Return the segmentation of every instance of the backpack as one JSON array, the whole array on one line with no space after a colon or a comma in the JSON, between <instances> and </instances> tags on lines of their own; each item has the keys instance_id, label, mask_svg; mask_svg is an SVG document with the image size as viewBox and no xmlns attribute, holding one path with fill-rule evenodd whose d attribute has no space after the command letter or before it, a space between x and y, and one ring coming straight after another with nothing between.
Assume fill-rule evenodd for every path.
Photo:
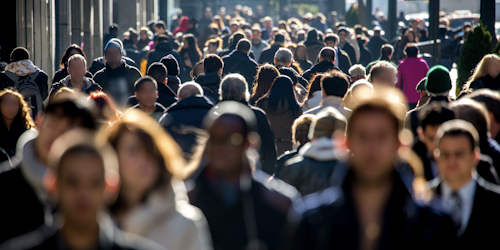
<instances>
[{"instance_id":1,"label":"backpack","mask_svg":"<svg viewBox=\"0 0 500 250\"><path fill-rule=\"evenodd\" d=\"M32 111L32 117L35 118L38 113L43 111L43 98L40 90L38 86L35 82L35 80L39 74L39 71L25 76L19 76L11 72L7 71L5 73L7 77L14 81L14 87L24 98L24 99L31 109Z\"/></svg>"}]
</instances>

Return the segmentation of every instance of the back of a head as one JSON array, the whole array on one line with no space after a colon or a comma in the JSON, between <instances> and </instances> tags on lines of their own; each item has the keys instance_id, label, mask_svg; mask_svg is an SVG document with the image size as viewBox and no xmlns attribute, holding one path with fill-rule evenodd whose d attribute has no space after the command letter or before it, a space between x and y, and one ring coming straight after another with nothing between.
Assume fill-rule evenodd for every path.
<instances>
[{"instance_id":1,"label":"back of a head","mask_svg":"<svg viewBox=\"0 0 500 250\"><path fill-rule=\"evenodd\" d=\"M304 114L295 120L292 126L292 141L296 144L300 146L305 144L310 141L309 137L309 133L311 124L316 118L316 116L308 114Z\"/></svg>"},{"instance_id":2,"label":"back of a head","mask_svg":"<svg viewBox=\"0 0 500 250\"><path fill-rule=\"evenodd\" d=\"M278 70L280 74L281 75L288 76L291 80L293 85L295 85L298 81L298 79L296 75L295 76L295 72L292 68L288 67L282 67Z\"/></svg>"},{"instance_id":3,"label":"back of a head","mask_svg":"<svg viewBox=\"0 0 500 250\"><path fill-rule=\"evenodd\" d=\"M425 129L427 125L434 126L442 124L447 121L455 119L455 115L453 111L452 111L446 107L447 103L443 102L430 102L421 109L418 113L418 119L419 127Z\"/></svg>"},{"instance_id":4,"label":"back of a head","mask_svg":"<svg viewBox=\"0 0 500 250\"><path fill-rule=\"evenodd\" d=\"M326 61L330 62L334 62L336 55L336 53L334 49L329 47L324 47L320 52L320 58L321 58Z\"/></svg>"},{"instance_id":5,"label":"back of a head","mask_svg":"<svg viewBox=\"0 0 500 250\"><path fill-rule=\"evenodd\" d=\"M392 71L394 74L395 77L397 73L397 68L392 64L389 62L382 60L380 60L371 67L370 70L368 78L369 79L367 80L373 84L373 80L378 78L383 72ZM394 84L396 83L395 81Z\"/></svg>"},{"instance_id":6,"label":"back of a head","mask_svg":"<svg viewBox=\"0 0 500 250\"><path fill-rule=\"evenodd\" d=\"M363 79L366 75L365 73L366 71L365 66L364 68L361 64L356 64L349 68L349 73L351 77L363 77Z\"/></svg>"},{"instance_id":7,"label":"back of a head","mask_svg":"<svg viewBox=\"0 0 500 250\"><path fill-rule=\"evenodd\" d=\"M12 62L24 60L29 60L30 58L30 57L29 53L27 49L23 47L16 47L11 53L10 57Z\"/></svg>"},{"instance_id":8,"label":"back of a head","mask_svg":"<svg viewBox=\"0 0 500 250\"><path fill-rule=\"evenodd\" d=\"M385 44L381 47L380 52L381 56L384 57L388 57L392 55L394 50L393 46L389 44Z\"/></svg>"},{"instance_id":9,"label":"back of a head","mask_svg":"<svg viewBox=\"0 0 500 250\"><path fill-rule=\"evenodd\" d=\"M251 49L251 44L249 40L247 39L242 39L238 42L237 46L237 50L240 51L245 52L249 52Z\"/></svg>"},{"instance_id":10,"label":"back of a head","mask_svg":"<svg viewBox=\"0 0 500 250\"><path fill-rule=\"evenodd\" d=\"M167 69L167 75L176 76L178 76L180 71L178 62L174 56L170 54L162 58L160 61Z\"/></svg>"},{"instance_id":11,"label":"back of a head","mask_svg":"<svg viewBox=\"0 0 500 250\"><path fill-rule=\"evenodd\" d=\"M307 34L307 41L313 41L318 40L318 34L317 30L313 28L314 29L309 30Z\"/></svg>"},{"instance_id":12,"label":"back of a head","mask_svg":"<svg viewBox=\"0 0 500 250\"><path fill-rule=\"evenodd\" d=\"M164 83L167 76L167 69L164 65L164 64L157 62L153 62L149 67L146 74L152 77L159 83Z\"/></svg>"},{"instance_id":13,"label":"back of a head","mask_svg":"<svg viewBox=\"0 0 500 250\"><path fill-rule=\"evenodd\" d=\"M480 89L474 91L470 94L465 95L464 98L468 98L484 104L487 108L488 112L493 114L493 118L497 121L495 122L500 122L500 93L489 89Z\"/></svg>"},{"instance_id":14,"label":"back of a head","mask_svg":"<svg viewBox=\"0 0 500 250\"><path fill-rule=\"evenodd\" d=\"M334 43L338 43L339 39L338 35L334 34L328 34L325 38L324 40L326 44L327 41L332 41Z\"/></svg>"},{"instance_id":15,"label":"back of a head","mask_svg":"<svg viewBox=\"0 0 500 250\"><path fill-rule=\"evenodd\" d=\"M277 34L274 38L274 43L284 43L285 41L285 36L282 34Z\"/></svg>"},{"instance_id":16,"label":"back of a head","mask_svg":"<svg viewBox=\"0 0 500 250\"><path fill-rule=\"evenodd\" d=\"M404 51L404 52L407 56L408 57L417 57L419 53L419 49L417 45L413 43L409 43L405 46Z\"/></svg>"},{"instance_id":17,"label":"back of a head","mask_svg":"<svg viewBox=\"0 0 500 250\"><path fill-rule=\"evenodd\" d=\"M221 69L222 69L224 64L223 63L222 59L218 56L214 54L208 54L203 61L204 72L207 73L213 72L217 72Z\"/></svg>"},{"instance_id":18,"label":"back of a head","mask_svg":"<svg viewBox=\"0 0 500 250\"><path fill-rule=\"evenodd\" d=\"M321 78L321 88L327 96L331 96L344 97L347 92L349 88L349 81L346 76L342 73L337 71L333 71L333 72L327 74Z\"/></svg>"},{"instance_id":19,"label":"back of a head","mask_svg":"<svg viewBox=\"0 0 500 250\"><path fill-rule=\"evenodd\" d=\"M279 75L275 80L268 94L269 106L269 112L272 113L276 112L280 106L283 108L288 104L289 108L289 113L290 111L293 117L299 114L300 106L298 103L294 93L293 84L292 80L288 76L284 75Z\"/></svg>"},{"instance_id":20,"label":"back of a head","mask_svg":"<svg viewBox=\"0 0 500 250\"><path fill-rule=\"evenodd\" d=\"M169 41L169 40L168 36L164 34L160 34L157 39L158 43L168 43Z\"/></svg>"},{"instance_id":21,"label":"back of a head","mask_svg":"<svg viewBox=\"0 0 500 250\"><path fill-rule=\"evenodd\" d=\"M292 62L293 57L293 53L288 49L286 48L279 48L276 52L274 57L277 63L283 63L287 65Z\"/></svg>"},{"instance_id":22,"label":"back of a head","mask_svg":"<svg viewBox=\"0 0 500 250\"><path fill-rule=\"evenodd\" d=\"M481 140L486 140L489 129L489 116L487 112L486 108L479 103L473 100L469 99L460 99L449 104L449 109L453 111L456 119L461 119L470 122L475 127L479 134Z\"/></svg>"},{"instance_id":23,"label":"back of a head","mask_svg":"<svg viewBox=\"0 0 500 250\"><path fill-rule=\"evenodd\" d=\"M245 35L240 31L238 31L234 33L230 38L231 40L231 44L236 45L237 45L240 40L245 38Z\"/></svg>"},{"instance_id":24,"label":"back of a head","mask_svg":"<svg viewBox=\"0 0 500 250\"><path fill-rule=\"evenodd\" d=\"M242 75L238 74L227 74L222 80L220 86L220 100L222 101L231 100L239 102L247 102L250 97L248 90L248 85L245 79Z\"/></svg>"},{"instance_id":25,"label":"back of a head","mask_svg":"<svg viewBox=\"0 0 500 250\"><path fill-rule=\"evenodd\" d=\"M344 135L347 125L347 121L345 117L336 109L332 107L326 107L319 112L316 116L316 120L312 122L310 129L309 136L310 139L318 139L324 137L331 138L335 132L339 131Z\"/></svg>"},{"instance_id":26,"label":"back of a head","mask_svg":"<svg viewBox=\"0 0 500 250\"><path fill-rule=\"evenodd\" d=\"M71 123L80 124L80 127L92 130L96 130L96 126L94 116L92 115L92 111L94 103L87 101L87 99L81 96L67 96L64 98L55 98L49 101L47 106L44 111L45 116L51 115L55 115L62 118L65 118L71 121Z\"/></svg>"},{"instance_id":27,"label":"back of a head","mask_svg":"<svg viewBox=\"0 0 500 250\"><path fill-rule=\"evenodd\" d=\"M182 84L178 90L177 95L179 99L184 99L191 96L199 95L203 95L205 93L204 92L202 88L198 83L194 82L187 82L183 84Z\"/></svg>"}]
</instances>

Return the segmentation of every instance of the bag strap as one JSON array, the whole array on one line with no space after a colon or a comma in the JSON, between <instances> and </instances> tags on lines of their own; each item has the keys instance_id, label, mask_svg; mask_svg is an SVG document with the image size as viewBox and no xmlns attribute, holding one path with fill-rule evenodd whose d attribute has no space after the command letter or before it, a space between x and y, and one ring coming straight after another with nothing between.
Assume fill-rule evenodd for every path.
<instances>
[{"instance_id":1,"label":"bag strap","mask_svg":"<svg viewBox=\"0 0 500 250\"><path fill-rule=\"evenodd\" d=\"M16 83L19 81L20 77L21 76L19 76L14 73L9 71L5 71L5 75L10 79Z\"/></svg>"}]
</instances>

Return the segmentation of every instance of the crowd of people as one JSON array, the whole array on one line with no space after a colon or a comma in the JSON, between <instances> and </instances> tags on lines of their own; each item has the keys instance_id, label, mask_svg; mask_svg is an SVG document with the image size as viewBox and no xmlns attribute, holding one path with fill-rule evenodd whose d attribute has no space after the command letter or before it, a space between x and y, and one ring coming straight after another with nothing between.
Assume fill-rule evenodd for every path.
<instances>
[{"instance_id":1,"label":"crowd of people","mask_svg":"<svg viewBox=\"0 0 500 250\"><path fill-rule=\"evenodd\" d=\"M242 6L228 16L222 9L216 17L208 7L199 22L187 16L178 16L172 28L161 21L152 22L138 32L131 28L119 36L117 25L111 26L105 37L104 55L90 62L78 44L68 47L52 80L31 61L29 51L19 46L10 55L10 62L0 74L0 235L0 249L215 249L493 249L500 231L500 177L500 56L493 54L485 55L456 99L450 96L452 85L449 71L456 59L465 35L455 35L444 17L439 27L442 38L441 59L436 66L420 52L417 42L427 40L425 21L413 20L400 30L399 36L389 41L383 35L388 22L379 14L373 31L361 26L347 27L333 11L328 19L321 13L278 21L276 27L271 19ZM466 23L463 34L472 28Z\"/></svg>"}]
</instances>

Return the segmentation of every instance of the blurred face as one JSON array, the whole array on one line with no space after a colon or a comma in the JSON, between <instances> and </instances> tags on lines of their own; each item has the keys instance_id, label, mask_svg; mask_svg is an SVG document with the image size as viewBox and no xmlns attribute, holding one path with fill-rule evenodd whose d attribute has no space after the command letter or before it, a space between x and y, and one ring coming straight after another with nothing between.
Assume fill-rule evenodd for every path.
<instances>
[{"instance_id":1,"label":"blurred face","mask_svg":"<svg viewBox=\"0 0 500 250\"><path fill-rule=\"evenodd\" d=\"M440 177L446 182L455 184L462 183L464 184L472 178L472 173L479 161L479 152L476 153L471 147L469 142L466 136L461 135L459 136L444 136L437 146L438 152L436 152L435 157L438 167Z\"/></svg>"},{"instance_id":2,"label":"blurred face","mask_svg":"<svg viewBox=\"0 0 500 250\"><path fill-rule=\"evenodd\" d=\"M156 88L153 82L148 81L143 83L143 84L135 94L139 104L147 107L151 107L154 106L158 96L158 93Z\"/></svg>"},{"instance_id":3,"label":"blurred face","mask_svg":"<svg viewBox=\"0 0 500 250\"><path fill-rule=\"evenodd\" d=\"M264 22L264 26L269 29L269 27L270 29L272 25L272 21L270 20L265 20Z\"/></svg>"},{"instance_id":4,"label":"blurred face","mask_svg":"<svg viewBox=\"0 0 500 250\"><path fill-rule=\"evenodd\" d=\"M122 58L121 54L120 49L114 46L112 46L106 50L105 53L105 58L108 64L112 67L117 67L121 65L121 58Z\"/></svg>"},{"instance_id":5,"label":"blurred face","mask_svg":"<svg viewBox=\"0 0 500 250\"><path fill-rule=\"evenodd\" d=\"M304 59L306 55L306 51L303 47L299 47L300 48L297 48L296 52L298 60L299 59Z\"/></svg>"},{"instance_id":6,"label":"blurred face","mask_svg":"<svg viewBox=\"0 0 500 250\"><path fill-rule=\"evenodd\" d=\"M147 40L148 38L148 33L145 31L141 31L140 34L140 39L143 40Z\"/></svg>"},{"instance_id":7,"label":"blurred face","mask_svg":"<svg viewBox=\"0 0 500 250\"><path fill-rule=\"evenodd\" d=\"M81 125L79 121L74 121L56 113L45 115L42 124L39 129L39 133L36 139L36 152L41 161L44 162L46 161L49 151L54 141L60 136L66 132Z\"/></svg>"},{"instance_id":8,"label":"blurred face","mask_svg":"<svg viewBox=\"0 0 500 250\"><path fill-rule=\"evenodd\" d=\"M418 129L418 133L420 141L422 141L425 145L429 153L433 153L435 148L434 141L434 139L438 129L439 129L440 125L426 125L424 129Z\"/></svg>"},{"instance_id":9,"label":"blurred face","mask_svg":"<svg viewBox=\"0 0 500 250\"><path fill-rule=\"evenodd\" d=\"M64 215L66 221L74 225L78 225L83 227L91 223L95 223L97 214L100 211L104 201L104 192L105 188L104 179L104 168L101 160L94 155L78 154L68 156L62 161L60 167L60 172L57 179L57 192L59 200L59 206L60 210Z\"/></svg>"},{"instance_id":10,"label":"blurred face","mask_svg":"<svg viewBox=\"0 0 500 250\"><path fill-rule=\"evenodd\" d=\"M209 44L207 48L208 52L208 53L213 54L217 52L217 46L215 45Z\"/></svg>"},{"instance_id":11,"label":"blurred face","mask_svg":"<svg viewBox=\"0 0 500 250\"><path fill-rule=\"evenodd\" d=\"M72 49L69 54L71 56L67 57L69 58L73 55L78 54L80 54L78 50L74 49Z\"/></svg>"},{"instance_id":12,"label":"blurred face","mask_svg":"<svg viewBox=\"0 0 500 250\"><path fill-rule=\"evenodd\" d=\"M415 40L415 36L414 38L413 32L407 32L407 37L410 42L416 41Z\"/></svg>"},{"instance_id":13,"label":"blurred face","mask_svg":"<svg viewBox=\"0 0 500 250\"><path fill-rule=\"evenodd\" d=\"M19 103L18 98L11 94L6 94L1 101L0 106L0 114L2 115L3 119L11 120L15 118L19 111L20 107Z\"/></svg>"},{"instance_id":14,"label":"blurred face","mask_svg":"<svg viewBox=\"0 0 500 250\"><path fill-rule=\"evenodd\" d=\"M242 165L242 159L246 144L242 135L243 131L242 127L238 120L226 117L217 119L209 130L210 136L208 150L208 155L210 159L210 163L209 165L214 171L223 176L234 176L239 175Z\"/></svg>"},{"instance_id":15,"label":"blurred face","mask_svg":"<svg viewBox=\"0 0 500 250\"><path fill-rule=\"evenodd\" d=\"M346 41L347 37L347 33L344 31L342 31L338 33L340 41L341 43L342 41L342 43Z\"/></svg>"},{"instance_id":16,"label":"blurred face","mask_svg":"<svg viewBox=\"0 0 500 250\"><path fill-rule=\"evenodd\" d=\"M252 31L252 38L260 38L261 35L259 31Z\"/></svg>"},{"instance_id":17,"label":"blurred face","mask_svg":"<svg viewBox=\"0 0 500 250\"><path fill-rule=\"evenodd\" d=\"M273 30L272 33L273 38L275 36L279 33L279 30Z\"/></svg>"},{"instance_id":18,"label":"blurred face","mask_svg":"<svg viewBox=\"0 0 500 250\"><path fill-rule=\"evenodd\" d=\"M500 65L499 61L498 61L494 59L490 59L489 63L487 67L487 72L491 77L496 78L500 72Z\"/></svg>"},{"instance_id":19,"label":"blurred face","mask_svg":"<svg viewBox=\"0 0 500 250\"><path fill-rule=\"evenodd\" d=\"M86 63L82 60L72 60L70 65L68 68L68 72L71 76L71 79L78 80L82 80L86 73Z\"/></svg>"},{"instance_id":20,"label":"blurred face","mask_svg":"<svg viewBox=\"0 0 500 250\"><path fill-rule=\"evenodd\" d=\"M151 189L154 185L160 173L160 166L156 159L148 152L137 134L127 131L120 136L118 143L117 151L120 169L120 175L122 182L122 186L128 189L133 189L139 192L144 193Z\"/></svg>"},{"instance_id":21,"label":"blurred face","mask_svg":"<svg viewBox=\"0 0 500 250\"><path fill-rule=\"evenodd\" d=\"M394 71L390 70L382 70L376 77L372 77L372 84L375 85L385 85L390 87L394 87L396 83L397 79L396 73Z\"/></svg>"},{"instance_id":22,"label":"blurred face","mask_svg":"<svg viewBox=\"0 0 500 250\"><path fill-rule=\"evenodd\" d=\"M230 26L230 30L232 34L233 33L237 31L238 29L238 25L236 24L234 24Z\"/></svg>"},{"instance_id":23,"label":"blurred face","mask_svg":"<svg viewBox=\"0 0 500 250\"><path fill-rule=\"evenodd\" d=\"M348 146L352 154L352 168L356 175L361 180L368 182L374 182L386 178L394 170L394 162L397 156L397 151L400 145L397 134L394 126L389 115L381 112L365 112L356 117L355 120L350 121L352 125L351 130L348 134L347 140Z\"/></svg>"},{"instance_id":24,"label":"blurred face","mask_svg":"<svg viewBox=\"0 0 500 250\"><path fill-rule=\"evenodd\" d=\"M336 45L334 41L329 40L325 42L326 46L328 47L335 48Z\"/></svg>"}]
</instances>

